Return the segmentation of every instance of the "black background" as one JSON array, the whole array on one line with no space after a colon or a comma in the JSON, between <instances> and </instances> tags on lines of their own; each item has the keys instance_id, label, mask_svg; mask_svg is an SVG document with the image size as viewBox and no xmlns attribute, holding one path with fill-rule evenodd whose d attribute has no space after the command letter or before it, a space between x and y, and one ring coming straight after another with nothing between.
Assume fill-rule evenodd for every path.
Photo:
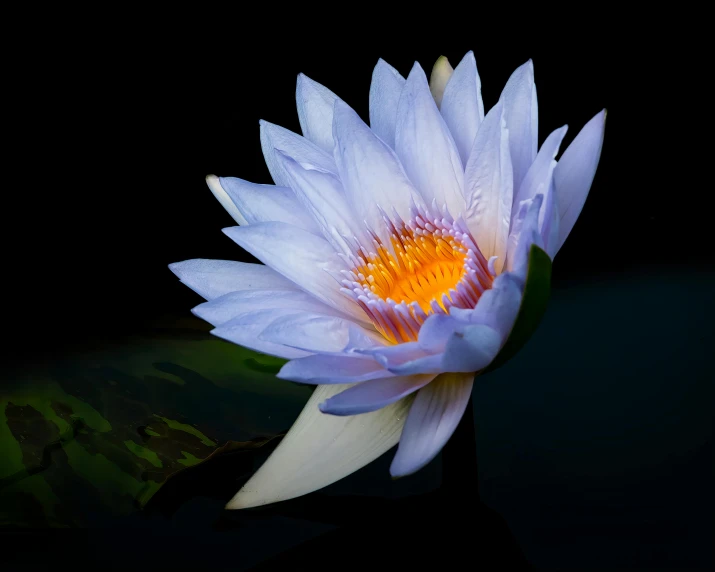
<instances>
[{"instance_id":1,"label":"black background","mask_svg":"<svg viewBox=\"0 0 715 572\"><path fill-rule=\"evenodd\" d=\"M208 173L271 183L259 149L259 118L299 131L293 95L299 71L330 88L367 120L370 75L380 56L406 76L416 59L428 73L438 56L446 55L454 67L469 49L475 52L486 109L494 104L511 72L530 57L534 60L539 104L539 141L566 122L570 126L563 149L598 110L608 108L606 137L598 172L583 213L554 265L554 288L566 292L573 285L606 286L607 296L619 298L612 285L630 281L629 300L648 300L649 312L626 314L611 326L622 333L632 329L636 347L644 332L661 332L660 337L681 343L664 361L671 366L691 359L688 333L711 341L712 302L669 297L668 280L713 284L711 242L708 238L707 188L689 180L698 169L685 128L689 125L688 83L682 74L690 55L674 52L659 34L646 35L641 25L573 15L566 25L554 18L549 26L518 30L511 20L466 17L422 14L423 28L374 22L353 33L343 28L350 15L331 14L324 22L312 14L285 31L256 16L217 15L210 23L176 24L160 17L152 26L127 25L107 37L102 25L43 48L44 68L29 71L34 86L18 119L31 127L15 146L29 163L9 198L6 220L5 328L16 342L6 362L18 367L71 351L98 346L150 328L162 316L186 313L200 300L168 271L168 263L194 258L252 260L220 231L234 223L204 185ZM703 563L704 545L681 544L681 553L660 554L655 547L672 530L658 526L598 529L605 544L637 539L654 550L637 559L625 548L611 555L636 569L698 566ZM666 460L654 472L667 475L648 489L650 506L665 506L678 523L692 514L675 500L691 481L702 485L707 471L711 472L712 434L692 466ZM599 345L600 356L614 367L645 376L636 360L650 355L647 346L624 352L609 345L608 328L591 331L571 325L586 344ZM545 552L567 551L579 541L566 530L549 529L537 542ZM628 499L640 487L623 482L614 486ZM713 375L690 369L702 386ZM703 531L701 513L694 520L688 531ZM669 392L658 393L655 406L668 402ZM599 558L585 552L584 569ZM633 510L646 511L639 502L624 501ZM569 496L558 510L569 512ZM644 410L659 410L645 399ZM639 392L649 381L639 378ZM677 414L687 416L687 404ZM680 383L675 373L668 382Z\"/></svg>"}]
</instances>

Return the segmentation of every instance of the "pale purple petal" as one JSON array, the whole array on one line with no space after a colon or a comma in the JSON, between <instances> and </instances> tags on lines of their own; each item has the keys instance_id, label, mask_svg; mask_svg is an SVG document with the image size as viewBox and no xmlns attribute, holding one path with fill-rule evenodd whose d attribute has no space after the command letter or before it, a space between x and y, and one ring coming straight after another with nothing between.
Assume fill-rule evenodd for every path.
<instances>
[{"instance_id":1,"label":"pale purple petal","mask_svg":"<svg viewBox=\"0 0 715 572\"><path fill-rule=\"evenodd\" d=\"M399 400L423 387L435 378L435 374L428 375L406 376L379 379L367 381L354 386L328 399L319 405L320 409L323 413L342 416L360 414L377 410Z\"/></svg>"},{"instance_id":2,"label":"pale purple petal","mask_svg":"<svg viewBox=\"0 0 715 572\"><path fill-rule=\"evenodd\" d=\"M500 102L489 111L482 123L475 139L465 173L465 194L466 204L465 221L483 255L488 259L494 256L498 257L494 264L496 271L500 272L504 264L511 221L511 212L513 196L513 175L509 149L509 134L506 128L504 103Z\"/></svg>"},{"instance_id":3,"label":"pale purple petal","mask_svg":"<svg viewBox=\"0 0 715 572\"><path fill-rule=\"evenodd\" d=\"M267 266L259 264L220 260L202 259L194 259L170 264L169 267L183 283L207 300L211 300L233 291L246 290L299 290L295 284Z\"/></svg>"},{"instance_id":4,"label":"pale purple petal","mask_svg":"<svg viewBox=\"0 0 715 572\"><path fill-rule=\"evenodd\" d=\"M399 477L411 474L428 464L441 450L453 433L462 417L468 403L473 383L474 374L448 373L440 376L419 391L410 409L390 471L393 477Z\"/></svg>"},{"instance_id":5,"label":"pale purple petal","mask_svg":"<svg viewBox=\"0 0 715 572\"><path fill-rule=\"evenodd\" d=\"M484 117L484 110L481 93L481 85L473 52L469 51L464 57L454 71L445 88L440 109L442 115L455 141L463 165L466 165L479 126Z\"/></svg>"},{"instance_id":6,"label":"pale purple petal","mask_svg":"<svg viewBox=\"0 0 715 572\"><path fill-rule=\"evenodd\" d=\"M475 372L484 369L491 363L498 353L502 345L503 339L499 332L488 326L479 324L466 326L459 332L454 333L447 342L442 359L442 371L451 372Z\"/></svg>"},{"instance_id":7,"label":"pale purple petal","mask_svg":"<svg viewBox=\"0 0 715 572\"><path fill-rule=\"evenodd\" d=\"M301 73L298 77L296 91L296 100L300 124L303 135L318 146L329 153L333 152L333 136L332 132L333 116L333 109L337 96L330 90Z\"/></svg>"},{"instance_id":8,"label":"pale purple petal","mask_svg":"<svg viewBox=\"0 0 715 572\"><path fill-rule=\"evenodd\" d=\"M289 156L300 165L309 166L329 172L338 172L331 154L325 151L307 139L280 126L261 120L260 125L260 140L265 162L276 185L283 186L290 186L282 166L278 161L276 155L276 148Z\"/></svg>"},{"instance_id":9,"label":"pale purple petal","mask_svg":"<svg viewBox=\"0 0 715 572\"><path fill-rule=\"evenodd\" d=\"M257 184L233 177L220 177L219 182L241 213L248 224L254 224L260 222L276 221L294 225L314 233L320 233L320 229L317 224L298 200L292 189L270 185Z\"/></svg>"},{"instance_id":10,"label":"pale purple petal","mask_svg":"<svg viewBox=\"0 0 715 572\"><path fill-rule=\"evenodd\" d=\"M513 167L513 173L514 187L518 189L523 179L537 154L538 142L537 106L533 62L530 60L515 70L508 80L501 95L500 100L504 102L505 115L509 136L511 158Z\"/></svg>"},{"instance_id":11,"label":"pale purple petal","mask_svg":"<svg viewBox=\"0 0 715 572\"><path fill-rule=\"evenodd\" d=\"M395 146L396 152L410 180L418 190L425 203L429 206L435 199L439 208L446 204L451 214L456 217L464 208L464 173L458 150L430 92L426 76L419 64L415 63L403 90L398 107Z\"/></svg>"},{"instance_id":12,"label":"pale purple petal","mask_svg":"<svg viewBox=\"0 0 715 572\"><path fill-rule=\"evenodd\" d=\"M374 133L390 146L394 148L397 110L400 96L406 81L398 71L380 58L373 71L369 97L369 109L370 127Z\"/></svg>"},{"instance_id":13,"label":"pale purple petal","mask_svg":"<svg viewBox=\"0 0 715 572\"><path fill-rule=\"evenodd\" d=\"M368 358L359 356L353 357L329 355L312 355L307 357L293 360L283 366L277 377L301 383L318 384L352 383L395 376L386 370L378 363Z\"/></svg>"},{"instance_id":14,"label":"pale purple petal","mask_svg":"<svg viewBox=\"0 0 715 572\"><path fill-rule=\"evenodd\" d=\"M349 343L349 331L350 325L354 325L349 319L306 311L302 307L296 306L293 313L277 319L261 332L259 339L317 353L338 353L343 351Z\"/></svg>"},{"instance_id":15,"label":"pale purple petal","mask_svg":"<svg viewBox=\"0 0 715 572\"><path fill-rule=\"evenodd\" d=\"M559 243L555 250L558 251L570 233L584 205L594 177L599 161L603 143L606 113L605 108L588 122L565 151L554 170L554 185L555 197L560 216L559 229Z\"/></svg>"},{"instance_id":16,"label":"pale purple petal","mask_svg":"<svg viewBox=\"0 0 715 572\"><path fill-rule=\"evenodd\" d=\"M530 249L533 244L543 248L543 243L539 229L538 220L541 207L543 200L543 195L537 194L534 198L523 202L526 212L517 237L515 247L509 263L510 271L521 280L525 280L528 269L528 262Z\"/></svg>"},{"instance_id":17,"label":"pale purple petal","mask_svg":"<svg viewBox=\"0 0 715 572\"><path fill-rule=\"evenodd\" d=\"M558 207L556 203L553 178L547 188L544 198L544 202L539 217L539 227L545 250L549 257L553 259L559 245L559 218Z\"/></svg>"}]
</instances>

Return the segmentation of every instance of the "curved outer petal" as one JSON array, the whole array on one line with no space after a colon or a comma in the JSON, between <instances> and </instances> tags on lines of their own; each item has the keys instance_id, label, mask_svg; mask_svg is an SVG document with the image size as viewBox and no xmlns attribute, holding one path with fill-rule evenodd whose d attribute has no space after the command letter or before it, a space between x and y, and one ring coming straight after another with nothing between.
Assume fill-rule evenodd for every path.
<instances>
[{"instance_id":1,"label":"curved outer petal","mask_svg":"<svg viewBox=\"0 0 715 572\"><path fill-rule=\"evenodd\" d=\"M396 455L389 470L394 477L404 476L415 472L431 461L441 450L456 428L463 415L469 400L473 383L474 373L448 374L440 376L419 391L409 412Z\"/></svg>"},{"instance_id":2,"label":"curved outer petal","mask_svg":"<svg viewBox=\"0 0 715 572\"><path fill-rule=\"evenodd\" d=\"M169 267L183 283L207 300L212 300L233 291L256 290L299 290L295 284L267 266L259 264L231 261L204 259L194 259L170 264Z\"/></svg>"},{"instance_id":3,"label":"curved outer petal","mask_svg":"<svg viewBox=\"0 0 715 572\"><path fill-rule=\"evenodd\" d=\"M288 309L294 311L306 311L339 317L346 316L304 291L297 290L251 290L230 292L220 297L196 306L192 311L197 316L213 325L218 326L240 315L260 310L275 309Z\"/></svg>"},{"instance_id":4,"label":"curved outer petal","mask_svg":"<svg viewBox=\"0 0 715 572\"><path fill-rule=\"evenodd\" d=\"M358 356L354 357L327 355L312 355L293 360L283 366L277 377L301 383L323 384L352 383L395 376L386 370L379 364L373 360Z\"/></svg>"},{"instance_id":5,"label":"curved outer petal","mask_svg":"<svg viewBox=\"0 0 715 572\"><path fill-rule=\"evenodd\" d=\"M303 135L308 139L327 152L332 153L334 144L332 131L333 117L333 109L337 96L330 90L301 73L298 76L296 90L296 101L300 124Z\"/></svg>"},{"instance_id":6,"label":"curved outer petal","mask_svg":"<svg viewBox=\"0 0 715 572\"><path fill-rule=\"evenodd\" d=\"M514 187L518 189L523 179L536 156L538 145L538 132L537 113L538 109L535 90L533 62L530 60L515 70L508 80L503 90L500 98L504 103L506 123L509 130L510 150L513 169Z\"/></svg>"},{"instance_id":7,"label":"curved outer petal","mask_svg":"<svg viewBox=\"0 0 715 572\"><path fill-rule=\"evenodd\" d=\"M588 122L565 151L554 170L554 189L560 217L560 226L559 242L556 248L556 253L570 233L582 209L593 181L600 157L604 136L606 113L605 108Z\"/></svg>"},{"instance_id":8,"label":"curved outer petal","mask_svg":"<svg viewBox=\"0 0 715 572\"><path fill-rule=\"evenodd\" d=\"M445 56L440 56L434 65L431 73L429 85L430 91L436 104L439 108L442 102L443 95L447 84L454 70Z\"/></svg>"},{"instance_id":9,"label":"curved outer petal","mask_svg":"<svg viewBox=\"0 0 715 572\"><path fill-rule=\"evenodd\" d=\"M409 182L395 153L388 145L378 138L350 107L339 99L335 106L334 114L335 160L347 199L354 212L353 217L360 222L364 221L389 244L389 236L385 227L382 211L391 212L393 207L404 221L410 219L410 208L414 199L419 199L419 195Z\"/></svg>"},{"instance_id":10,"label":"curved outer petal","mask_svg":"<svg viewBox=\"0 0 715 572\"><path fill-rule=\"evenodd\" d=\"M439 208L446 204L451 214L456 217L464 208L464 172L456 145L431 95L424 72L417 62L408 77L399 102L396 129L395 149L407 175L419 192L426 204L430 205L435 199Z\"/></svg>"},{"instance_id":11,"label":"curved outer petal","mask_svg":"<svg viewBox=\"0 0 715 572\"><path fill-rule=\"evenodd\" d=\"M219 202L231 216L239 225L244 225L248 224L246 220L234 203L228 194L223 188L219 182L219 178L214 175L207 175L206 181L209 188Z\"/></svg>"},{"instance_id":12,"label":"curved outer petal","mask_svg":"<svg viewBox=\"0 0 715 572\"><path fill-rule=\"evenodd\" d=\"M320 233L320 228L298 200L292 189L270 185L257 184L233 177L220 177L219 182L245 219L247 224L272 221L283 222L294 225L314 233Z\"/></svg>"},{"instance_id":13,"label":"curved outer petal","mask_svg":"<svg viewBox=\"0 0 715 572\"><path fill-rule=\"evenodd\" d=\"M280 150L299 164L335 173L337 170L331 153L326 152L307 139L284 128L260 119L260 138L262 150L267 167L276 185L286 187L290 185L283 168L276 156L276 149Z\"/></svg>"},{"instance_id":14,"label":"curved outer petal","mask_svg":"<svg viewBox=\"0 0 715 572\"><path fill-rule=\"evenodd\" d=\"M405 84L405 80L398 71L380 58L373 71L369 97L369 111L370 127L375 134L391 147L395 147L395 132L397 111L400 95Z\"/></svg>"},{"instance_id":15,"label":"curved outer petal","mask_svg":"<svg viewBox=\"0 0 715 572\"><path fill-rule=\"evenodd\" d=\"M509 144L510 135L506 128L504 103L500 101L488 113L479 129L466 167L465 176L466 222L482 253L487 259L496 256L495 267L497 273L501 271L506 255L508 238L510 229L513 192L512 166L510 157Z\"/></svg>"},{"instance_id":16,"label":"curved outer petal","mask_svg":"<svg viewBox=\"0 0 715 572\"><path fill-rule=\"evenodd\" d=\"M294 226L278 222L267 222L243 227L232 227L222 230L234 241L257 258L296 284L302 289L312 294L329 305L363 322L369 322L363 311L340 292L337 280L330 274L338 272L343 265L331 245L324 239Z\"/></svg>"},{"instance_id":17,"label":"curved outer petal","mask_svg":"<svg viewBox=\"0 0 715 572\"><path fill-rule=\"evenodd\" d=\"M320 403L319 408L324 413L335 415L353 415L375 411L409 395L420 389L435 378L435 374L421 375L371 380L354 386Z\"/></svg>"},{"instance_id":18,"label":"curved outer petal","mask_svg":"<svg viewBox=\"0 0 715 572\"><path fill-rule=\"evenodd\" d=\"M320 352L335 353L342 352L349 342L349 327L356 324L345 318L305 311L299 306L293 306L294 313L283 316L273 321L259 336L261 340L284 345L311 352Z\"/></svg>"},{"instance_id":19,"label":"curved outer petal","mask_svg":"<svg viewBox=\"0 0 715 572\"><path fill-rule=\"evenodd\" d=\"M517 215L522 201L531 199L538 193L545 194L551 182L553 170L556 165L555 158L559 150L560 145L569 127L565 125L560 128L555 130L547 137L514 197L512 211L512 219Z\"/></svg>"},{"instance_id":20,"label":"curved outer petal","mask_svg":"<svg viewBox=\"0 0 715 572\"><path fill-rule=\"evenodd\" d=\"M271 322L281 316L286 315L294 311L288 308L267 310L259 310L242 314L228 321L211 331L212 334L220 338L262 353L288 359L302 358L311 354L309 352L261 340L258 336Z\"/></svg>"},{"instance_id":21,"label":"curved outer petal","mask_svg":"<svg viewBox=\"0 0 715 572\"><path fill-rule=\"evenodd\" d=\"M484 117L484 110L481 93L481 85L473 52L469 51L464 57L454 71L445 88L440 108L441 113L456 143L463 165L466 165L479 126Z\"/></svg>"},{"instance_id":22,"label":"curved outer petal","mask_svg":"<svg viewBox=\"0 0 715 572\"><path fill-rule=\"evenodd\" d=\"M320 403L350 387L343 385L321 386L317 388L294 424L273 453L227 505L228 509L248 508L297 497L324 487L352 473L376 459L398 442L412 400L410 396L376 411L357 416L340 417L321 413L318 407Z\"/></svg>"},{"instance_id":23,"label":"curved outer petal","mask_svg":"<svg viewBox=\"0 0 715 572\"><path fill-rule=\"evenodd\" d=\"M330 173L312 169L305 169L289 157L277 151L277 156L283 167L292 188L300 201L311 214L325 237L337 250L346 251L346 246L343 237L350 237L357 236L363 238L364 229L356 225L341 184L337 177Z\"/></svg>"}]
</instances>

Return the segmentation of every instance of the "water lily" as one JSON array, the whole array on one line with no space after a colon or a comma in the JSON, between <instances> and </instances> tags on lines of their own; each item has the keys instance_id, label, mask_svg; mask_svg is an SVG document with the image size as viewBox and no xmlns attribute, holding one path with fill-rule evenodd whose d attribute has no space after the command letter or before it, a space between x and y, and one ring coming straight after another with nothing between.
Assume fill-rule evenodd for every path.
<instances>
[{"instance_id":1,"label":"water lily","mask_svg":"<svg viewBox=\"0 0 715 572\"><path fill-rule=\"evenodd\" d=\"M318 386L301 414L276 450L229 504L228 508L243 508L296 497L328 485L367 464L400 442L389 472L396 478L415 472L432 460L450 437L466 409L475 376L489 367L515 334L517 317L523 314L529 281L540 259L549 265L572 229L587 197L599 160L604 131L605 109L590 120L556 162L566 125L552 132L538 149L538 113L532 61L520 66L510 77L496 105L485 114L475 59L470 51L453 70L446 58L439 58L429 81L417 62L406 79L381 59L374 69L369 97L370 127L332 91L301 74L298 78L296 96L302 137L267 121L260 121L260 142L274 185L255 184L237 178L208 176L208 186L239 225L223 232L264 264L198 259L170 265L179 278L207 300L193 312L215 326L214 335L263 353L289 359L277 377Z\"/></svg>"}]
</instances>

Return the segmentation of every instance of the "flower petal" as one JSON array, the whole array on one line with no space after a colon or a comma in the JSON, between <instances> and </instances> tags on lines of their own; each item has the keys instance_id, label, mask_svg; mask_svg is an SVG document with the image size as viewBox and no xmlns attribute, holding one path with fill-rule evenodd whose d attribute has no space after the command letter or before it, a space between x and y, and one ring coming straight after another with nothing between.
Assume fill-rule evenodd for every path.
<instances>
[{"instance_id":1,"label":"flower petal","mask_svg":"<svg viewBox=\"0 0 715 572\"><path fill-rule=\"evenodd\" d=\"M318 354L293 360L283 366L277 377L301 383L325 384L346 383L352 383L395 376L375 361L361 356L354 357Z\"/></svg>"},{"instance_id":2,"label":"flower petal","mask_svg":"<svg viewBox=\"0 0 715 572\"><path fill-rule=\"evenodd\" d=\"M545 251L552 260L553 260L559 245L559 218L558 207L556 203L553 176L547 188L539 218L539 225Z\"/></svg>"},{"instance_id":3,"label":"flower petal","mask_svg":"<svg viewBox=\"0 0 715 572\"><path fill-rule=\"evenodd\" d=\"M320 233L320 228L298 200L292 189L270 185L257 184L233 177L220 177L219 182L249 225L261 222L276 221L294 225L314 233Z\"/></svg>"},{"instance_id":4,"label":"flower petal","mask_svg":"<svg viewBox=\"0 0 715 572\"><path fill-rule=\"evenodd\" d=\"M268 222L242 227L232 227L224 229L224 233L254 256L296 284L301 288L331 306L365 322L369 321L362 310L340 292L337 279L333 277L343 266L341 261L330 244L324 239L294 226L278 222Z\"/></svg>"},{"instance_id":5,"label":"flower petal","mask_svg":"<svg viewBox=\"0 0 715 572\"><path fill-rule=\"evenodd\" d=\"M513 174L514 187L518 189L523 179L536 156L538 145L537 103L535 90L533 62L530 60L515 70L507 82L502 92L500 99L504 104L506 122L509 133L510 150L514 176Z\"/></svg>"},{"instance_id":6,"label":"flower petal","mask_svg":"<svg viewBox=\"0 0 715 572\"><path fill-rule=\"evenodd\" d=\"M543 194L537 194L534 198L522 202L522 211L518 217L515 231L510 239L511 243L516 245L512 251L508 254L507 264L510 271L521 280L525 280L528 269L529 252L532 244L535 244L543 249L543 244L538 224L539 214L543 201Z\"/></svg>"},{"instance_id":7,"label":"flower petal","mask_svg":"<svg viewBox=\"0 0 715 572\"><path fill-rule=\"evenodd\" d=\"M304 311L302 307L294 307L294 313L283 316L273 321L258 337L263 340L317 353L335 353L342 352L349 342L349 329L354 323L344 318Z\"/></svg>"},{"instance_id":8,"label":"flower petal","mask_svg":"<svg viewBox=\"0 0 715 572\"><path fill-rule=\"evenodd\" d=\"M484 117L484 110L481 93L481 85L473 52L469 51L464 57L454 71L446 86L440 107L441 113L456 143L463 165L466 165L479 126Z\"/></svg>"},{"instance_id":9,"label":"flower petal","mask_svg":"<svg viewBox=\"0 0 715 572\"><path fill-rule=\"evenodd\" d=\"M428 206L436 199L438 208L446 204L451 214L456 217L464 208L464 177L463 168L455 142L431 95L425 74L419 64L415 63L408 77L399 102L397 116L395 149L408 177L417 189Z\"/></svg>"},{"instance_id":10,"label":"flower petal","mask_svg":"<svg viewBox=\"0 0 715 572\"><path fill-rule=\"evenodd\" d=\"M330 173L312 169L305 169L292 159L278 151L277 155L289 180L290 185L298 198L315 220L325 238L338 250L344 251L346 247L343 237L363 236L364 227L357 225L346 199L341 183L337 177Z\"/></svg>"},{"instance_id":11,"label":"flower petal","mask_svg":"<svg viewBox=\"0 0 715 572\"><path fill-rule=\"evenodd\" d=\"M437 106L440 107L445 89L448 82L454 71L448 60L448 58L444 56L440 56L434 65L431 73L429 85L430 91Z\"/></svg>"},{"instance_id":12,"label":"flower petal","mask_svg":"<svg viewBox=\"0 0 715 572\"><path fill-rule=\"evenodd\" d=\"M300 290L248 290L231 292L195 307L192 312L199 317L215 326L218 326L243 314L260 310L277 309L286 309L294 311L304 311L340 317L346 316L309 294Z\"/></svg>"},{"instance_id":13,"label":"flower petal","mask_svg":"<svg viewBox=\"0 0 715 572\"><path fill-rule=\"evenodd\" d=\"M409 182L395 153L388 145L378 138L350 107L338 99L334 112L335 160L348 202L351 206L356 220L360 222L364 221L389 244L389 238L383 219L383 211L391 212L393 207L404 220L410 220L410 208L414 199L419 199L419 195Z\"/></svg>"},{"instance_id":14,"label":"flower petal","mask_svg":"<svg viewBox=\"0 0 715 572\"><path fill-rule=\"evenodd\" d=\"M369 111L370 127L373 132L393 149L395 145L395 132L397 111L400 95L405 84L405 80L398 71L380 58L373 71L369 97Z\"/></svg>"},{"instance_id":15,"label":"flower petal","mask_svg":"<svg viewBox=\"0 0 715 572\"><path fill-rule=\"evenodd\" d=\"M260 333L274 320L294 311L288 307L279 309L259 310L242 314L228 321L211 331L212 334L220 338L262 353L288 359L300 358L311 355L309 352L259 339Z\"/></svg>"},{"instance_id":16,"label":"flower petal","mask_svg":"<svg viewBox=\"0 0 715 572\"><path fill-rule=\"evenodd\" d=\"M205 299L211 300L233 291L246 290L298 290L295 284L267 266L259 264L220 260L200 259L193 259L168 265L170 270L176 274L181 281Z\"/></svg>"},{"instance_id":17,"label":"flower petal","mask_svg":"<svg viewBox=\"0 0 715 572\"><path fill-rule=\"evenodd\" d=\"M599 162L604 136L606 113L605 108L587 123L564 152L554 170L554 185L555 197L560 216L560 229L559 242L556 248L557 252L570 233L582 209L591 186Z\"/></svg>"},{"instance_id":18,"label":"flower petal","mask_svg":"<svg viewBox=\"0 0 715 572\"><path fill-rule=\"evenodd\" d=\"M365 413L377 410L397 401L402 398L415 392L434 379L435 374L424 375L396 377L386 379L377 379L358 384L320 403L319 408L323 413L335 415L352 415Z\"/></svg>"},{"instance_id":19,"label":"flower petal","mask_svg":"<svg viewBox=\"0 0 715 572\"><path fill-rule=\"evenodd\" d=\"M303 135L308 139L327 152L332 153L334 144L332 131L333 117L333 109L337 96L330 90L301 73L298 77L296 91L296 100L300 124Z\"/></svg>"},{"instance_id":20,"label":"flower petal","mask_svg":"<svg viewBox=\"0 0 715 572\"><path fill-rule=\"evenodd\" d=\"M474 373L461 374L448 373L440 376L419 391L409 412L400 440L398 450L392 463L390 471L393 477L399 477L411 474L428 464L441 450L453 433L462 417L468 403L473 383Z\"/></svg>"},{"instance_id":21,"label":"flower petal","mask_svg":"<svg viewBox=\"0 0 715 572\"><path fill-rule=\"evenodd\" d=\"M477 133L466 168L465 175L466 222L482 253L488 259L496 255L495 268L499 274L504 264L511 221L511 213L513 194L513 177L509 146L509 133L506 128L504 105L501 101L488 112Z\"/></svg>"},{"instance_id":22,"label":"flower petal","mask_svg":"<svg viewBox=\"0 0 715 572\"><path fill-rule=\"evenodd\" d=\"M503 338L497 331L486 325L478 324L464 327L462 331L453 335L447 342L442 361L442 371L451 372L474 372L479 371L487 367L497 355L503 343Z\"/></svg>"},{"instance_id":23,"label":"flower petal","mask_svg":"<svg viewBox=\"0 0 715 572\"><path fill-rule=\"evenodd\" d=\"M318 386L298 418L276 449L267 460L227 505L228 509L246 508L294 498L317 490L345 477L376 459L396 444L400 437L407 413L413 398L410 396L377 411L358 416L335 416L322 414L318 407L321 402L346 389L345 385L322 386Z\"/></svg>"},{"instance_id":24,"label":"flower petal","mask_svg":"<svg viewBox=\"0 0 715 572\"><path fill-rule=\"evenodd\" d=\"M214 175L207 175L206 181L209 188L219 202L239 225L244 225L248 224L246 220L228 194L223 188L220 183L219 178Z\"/></svg>"},{"instance_id":25,"label":"flower petal","mask_svg":"<svg viewBox=\"0 0 715 572\"><path fill-rule=\"evenodd\" d=\"M337 171L332 155L323 150L307 139L280 126L261 120L260 125L260 139L265 162L276 185L289 187L289 180L286 176L283 168L276 158L276 148L301 165L308 166L330 172L336 173Z\"/></svg>"}]
</instances>

